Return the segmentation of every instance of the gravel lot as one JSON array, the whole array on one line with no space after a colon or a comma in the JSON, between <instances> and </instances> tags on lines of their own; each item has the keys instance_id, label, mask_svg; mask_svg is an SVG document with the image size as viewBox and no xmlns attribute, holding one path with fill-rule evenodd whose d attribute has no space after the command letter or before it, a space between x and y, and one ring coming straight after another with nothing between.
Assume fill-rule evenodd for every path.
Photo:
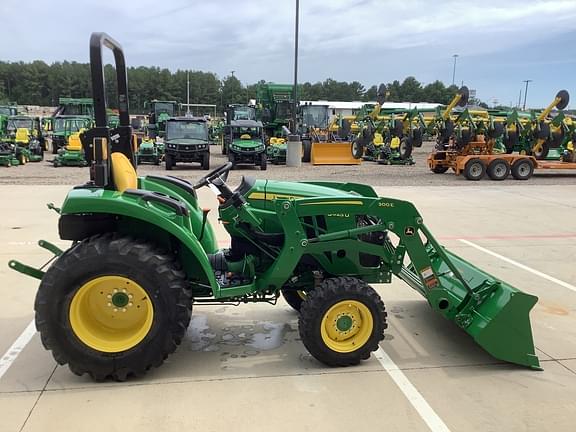
<instances>
[{"instance_id":1,"label":"gravel lot","mask_svg":"<svg viewBox=\"0 0 576 432\"><path fill-rule=\"evenodd\" d=\"M260 178L291 180L306 180L319 179L331 181L348 181L368 184L374 186L473 186L478 187L509 186L517 186L521 184L540 185L576 185L576 171L552 171L536 174L527 183L515 181L511 178L502 182L493 182L488 179L478 182L471 182L448 173L441 175L431 173L426 164L426 158L433 146L433 142L428 142L414 152L415 166L387 166L369 162L365 162L358 166L313 166L307 163L298 169L281 166L269 165L267 171L261 172L259 168L246 167L230 173L230 184L237 184L241 175L248 175ZM38 163L30 163L24 166L6 168L0 166L0 184L44 184L55 185L59 184L70 185L81 184L87 180L88 173L86 168L65 167L55 168L51 165L52 153L45 153L46 160ZM192 180L198 179L204 173L197 164L182 164L169 174ZM165 174L164 163L159 166L143 165L138 167L139 174ZM222 155L218 146L212 146L211 167L216 167L226 162L226 157Z\"/></svg>"}]
</instances>

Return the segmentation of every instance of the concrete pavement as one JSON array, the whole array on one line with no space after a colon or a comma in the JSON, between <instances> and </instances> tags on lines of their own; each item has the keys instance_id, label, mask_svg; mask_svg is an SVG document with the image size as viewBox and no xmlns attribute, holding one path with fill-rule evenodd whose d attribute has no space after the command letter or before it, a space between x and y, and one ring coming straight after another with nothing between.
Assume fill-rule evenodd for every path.
<instances>
[{"instance_id":1,"label":"concrete pavement","mask_svg":"<svg viewBox=\"0 0 576 432\"><path fill-rule=\"evenodd\" d=\"M77 377L55 363L50 354L43 349L37 335L32 338L0 380L0 431L6 431L187 430L197 431L246 430L255 431L430 430L421 412L374 356L358 367L334 369L321 365L308 354L298 338L296 314L283 301L279 305L195 306L192 323L182 344L161 368L152 371L144 378L123 383L94 383L85 377ZM571 285L576 285L576 272L573 259L576 254L576 221L574 217L576 186L550 186L523 185L483 188L399 187L378 187L379 194L413 201L434 235L453 251L518 288L541 298L531 315L534 337L544 371L536 372L500 362L488 355L457 327L432 312L425 301L398 279L389 285L376 285L389 313L389 327L382 348L432 410L450 431L573 431L576 414L576 292L464 243L462 239ZM9 270L5 263L13 257L35 265L42 264L49 255L35 245L40 237L65 246L57 237L57 214L46 209L44 202L61 203L69 186L0 186L0 214L0 297L4 306L0 315L0 355L7 351L33 318L33 304L37 281ZM206 190L200 195L204 205L216 206L215 198ZM219 241L226 245L225 231L218 226ZM211 221L217 225L216 211L210 212Z\"/></svg>"}]
</instances>

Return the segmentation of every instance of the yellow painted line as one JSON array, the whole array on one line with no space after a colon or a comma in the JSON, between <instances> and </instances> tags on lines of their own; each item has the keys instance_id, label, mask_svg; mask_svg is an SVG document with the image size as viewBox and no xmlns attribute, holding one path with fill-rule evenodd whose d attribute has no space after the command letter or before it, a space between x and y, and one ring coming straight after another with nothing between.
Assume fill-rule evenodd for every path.
<instances>
[{"instance_id":1,"label":"yellow painted line","mask_svg":"<svg viewBox=\"0 0 576 432\"><path fill-rule=\"evenodd\" d=\"M300 204L302 205L361 205L365 204L361 201L323 201L325 202L305 203Z\"/></svg>"},{"instance_id":2,"label":"yellow painted line","mask_svg":"<svg viewBox=\"0 0 576 432\"><path fill-rule=\"evenodd\" d=\"M248 199L261 200L265 200L286 199L297 199L304 198L306 197L293 195L271 194L266 194L262 192L252 192L248 197Z\"/></svg>"}]
</instances>

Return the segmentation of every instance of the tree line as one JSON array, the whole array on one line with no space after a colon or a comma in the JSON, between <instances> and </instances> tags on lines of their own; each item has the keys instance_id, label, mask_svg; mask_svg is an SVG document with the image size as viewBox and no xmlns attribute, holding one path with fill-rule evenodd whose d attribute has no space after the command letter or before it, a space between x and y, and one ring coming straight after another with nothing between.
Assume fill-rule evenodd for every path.
<instances>
[{"instance_id":1,"label":"tree line","mask_svg":"<svg viewBox=\"0 0 576 432\"><path fill-rule=\"evenodd\" d=\"M215 104L219 112L229 103L245 103L250 99L256 99L256 86L264 81L244 86L236 76L232 75L220 79L216 74L210 72L178 70L174 72L164 68L139 66L128 68L128 80L131 111L135 113L145 112L144 103L152 99L186 101L187 73L190 77L190 103ZM49 65L42 61L27 62L0 62L0 101L14 101L22 105L56 106L60 97L91 97L90 70L89 64L65 61L53 63ZM367 88L358 81L347 82L330 79L314 83L306 82L299 85L299 100L376 101L378 85L373 85ZM424 85L411 75L401 82L396 80L386 85L386 100L393 102L432 102L447 104L457 91L457 86L446 86L440 80ZM115 87L115 71L112 65L105 65L106 91L109 104L113 109L116 102Z\"/></svg>"}]
</instances>

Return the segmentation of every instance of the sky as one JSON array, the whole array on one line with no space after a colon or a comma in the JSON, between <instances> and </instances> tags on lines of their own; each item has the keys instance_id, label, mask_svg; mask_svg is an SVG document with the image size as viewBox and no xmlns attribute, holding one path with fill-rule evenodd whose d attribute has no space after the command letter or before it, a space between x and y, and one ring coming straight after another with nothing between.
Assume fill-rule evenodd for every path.
<instances>
[{"instance_id":1,"label":"sky","mask_svg":"<svg viewBox=\"0 0 576 432\"><path fill-rule=\"evenodd\" d=\"M454 0L300 0L299 81L317 82L330 78L347 81L358 81L367 86L413 76L424 84L438 80L452 84L454 54L458 54L455 81L477 91L477 97L489 104L517 104L525 80L530 80L527 107L542 107L550 102L558 90L565 89L572 93L574 102L569 105L576 108L576 0L485 0L478 2ZM68 61L88 62L88 42L92 31L105 31L123 45L128 66L157 66L165 68L210 71L222 78L233 72L245 85L261 80L283 82L293 82L295 0L215 0L210 2L193 0L124 0L120 1L70 0L0 2L3 35L11 35L0 46L0 61ZM24 10L28 25L22 25L21 17Z\"/></svg>"}]
</instances>

